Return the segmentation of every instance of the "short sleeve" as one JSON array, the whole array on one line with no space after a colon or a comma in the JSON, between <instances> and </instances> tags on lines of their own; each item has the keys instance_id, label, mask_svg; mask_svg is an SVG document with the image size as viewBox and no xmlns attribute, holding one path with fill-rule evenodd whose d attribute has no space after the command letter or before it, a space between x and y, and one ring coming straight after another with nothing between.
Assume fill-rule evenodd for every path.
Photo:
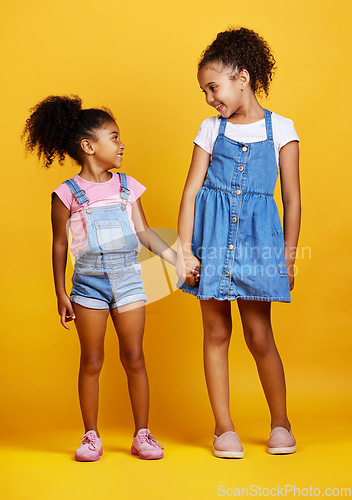
<instances>
[{"instance_id":1,"label":"short sleeve","mask_svg":"<svg viewBox=\"0 0 352 500\"><path fill-rule=\"evenodd\" d=\"M195 138L194 143L199 146L211 155L213 147L218 131L216 131L216 125L220 126L219 125L217 117L212 117L214 118L209 118L204 120L201 125Z\"/></svg>"},{"instance_id":2,"label":"short sleeve","mask_svg":"<svg viewBox=\"0 0 352 500\"><path fill-rule=\"evenodd\" d=\"M300 140L295 129L294 123L291 119L280 116L278 121L278 125L279 133L278 142L279 150L288 143L292 141L299 141Z\"/></svg>"},{"instance_id":3,"label":"short sleeve","mask_svg":"<svg viewBox=\"0 0 352 500\"><path fill-rule=\"evenodd\" d=\"M51 195L51 201L53 198L54 193L58 196L65 206L70 210L71 210L73 199L73 195L69 187L66 183L62 183Z\"/></svg>"},{"instance_id":4,"label":"short sleeve","mask_svg":"<svg viewBox=\"0 0 352 500\"><path fill-rule=\"evenodd\" d=\"M128 187L131 192L131 203L135 202L142 195L146 189L146 187L137 181L137 180L130 176L127 176L127 183Z\"/></svg>"}]
</instances>

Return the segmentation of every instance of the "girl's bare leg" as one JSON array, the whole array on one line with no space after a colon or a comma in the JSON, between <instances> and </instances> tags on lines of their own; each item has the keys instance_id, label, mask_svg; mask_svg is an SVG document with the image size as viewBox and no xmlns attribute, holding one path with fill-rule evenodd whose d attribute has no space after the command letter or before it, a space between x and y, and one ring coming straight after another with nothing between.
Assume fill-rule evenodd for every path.
<instances>
[{"instance_id":1,"label":"girl's bare leg","mask_svg":"<svg viewBox=\"0 0 352 500\"><path fill-rule=\"evenodd\" d=\"M111 311L111 316L118 336L120 349L120 355L121 361L127 375L128 385L135 425L135 435L139 429L148 427L149 399L149 387L143 351L143 339L145 319L145 309L144 302L142 301L124 307L116 308Z\"/></svg>"},{"instance_id":2,"label":"girl's bare leg","mask_svg":"<svg viewBox=\"0 0 352 500\"><path fill-rule=\"evenodd\" d=\"M271 310L271 303L262 301L253 301L238 299L238 305L242 321L245 339L247 344L255 360L262 385L268 404L271 415L271 428L279 427L284 427L290 430L290 424L287 416L286 403L286 390L283 366L274 339L271 324L270 314Z\"/></svg>"},{"instance_id":3,"label":"girl's bare leg","mask_svg":"<svg viewBox=\"0 0 352 500\"><path fill-rule=\"evenodd\" d=\"M228 353L232 329L231 306L230 301L217 301L216 299L200 300L203 319L204 337L204 365L206 381L210 400L215 420L215 435L219 436L225 432L234 430L234 426L231 419L229 405L229 386Z\"/></svg>"},{"instance_id":4,"label":"girl's bare leg","mask_svg":"<svg viewBox=\"0 0 352 500\"><path fill-rule=\"evenodd\" d=\"M73 306L76 316L75 323L80 341L81 349L81 355L79 375L79 396L82 415L86 433L89 430L94 430L100 438L97 427L99 388L99 377L103 363L104 357L104 341L107 319L109 312L108 310L89 309L73 302Z\"/></svg>"}]
</instances>

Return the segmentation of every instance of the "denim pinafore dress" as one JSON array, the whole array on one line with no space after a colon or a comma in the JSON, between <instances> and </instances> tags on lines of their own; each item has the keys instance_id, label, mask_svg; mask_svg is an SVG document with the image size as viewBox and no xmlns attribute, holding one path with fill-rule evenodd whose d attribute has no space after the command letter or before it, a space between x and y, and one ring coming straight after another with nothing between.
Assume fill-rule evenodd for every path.
<instances>
[{"instance_id":1,"label":"denim pinafore dress","mask_svg":"<svg viewBox=\"0 0 352 500\"><path fill-rule=\"evenodd\" d=\"M202 262L199 282L193 287L184 283L182 289L200 299L234 300L240 299L290 302L290 292L284 253L284 238L277 206L273 197L278 173L273 138L271 114L268 110L264 110L267 139L259 142L245 143L235 141L225 136L227 119L221 118L219 133L215 142L206 178L196 197L193 235L192 240L192 253Z\"/></svg>"},{"instance_id":2,"label":"denim pinafore dress","mask_svg":"<svg viewBox=\"0 0 352 500\"><path fill-rule=\"evenodd\" d=\"M73 286L70 297L71 301L90 308L105 309L117 307L142 300L146 302L146 298L141 279L141 266L138 262L138 254L137 249L139 242L136 234L128 218L127 208L130 192L127 186L127 179L125 173L119 173L121 185L120 194L122 202L104 206L90 207L87 195L73 179L65 181L81 208L81 219L87 235L86 249L79 251L75 261L74 273L72 279Z\"/></svg>"}]
</instances>

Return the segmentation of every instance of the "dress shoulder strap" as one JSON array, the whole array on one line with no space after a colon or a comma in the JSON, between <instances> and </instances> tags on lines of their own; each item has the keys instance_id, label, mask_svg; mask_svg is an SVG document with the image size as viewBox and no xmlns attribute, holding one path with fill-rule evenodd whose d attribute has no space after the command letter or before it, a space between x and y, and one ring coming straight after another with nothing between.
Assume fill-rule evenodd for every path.
<instances>
[{"instance_id":1,"label":"dress shoulder strap","mask_svg":"<svg viewBox=\"0 0 352 500\"><path fill-rule=\"evenodd\" d=\"M221 118L220 126L219 131L219 135L224 135L226 127L227 122L227 118Z\"/></svg>"},{"instance_id":2,"label":"dress shoulder strap","mask_svg":"<svg viewBox=\"0 0 352 500\"><path fill-rule=\"evenodd\" d=\"M265 121L267 137L267 140L273 140L272 121L270 110L264 109L265 115Z\"/></svg>"},{"instance_id":3,"label":"dress shoulder strap","mask_svg":"<svg viewBox=\"0 0 352 500\"><path fill-rule=\"evenodd\" d=\"M128 201L129 195L130 195L130 191L127 186L127 178L125 173L119 172L121 186L120 191L121 198L122 198L127 201Z\"/></svg>"},{"instance_id":4,"label":"dress shoulder strap","mask_svg":"<svg viewBox=\"0 0 352 500\"><path fill-rule=\"evenodd\" d=\"M120 195L122 199L121 210L125 211L128 200L129 199L130 191L127 186L127 178L125 173L119 172L121 188L120 189Z\"/></svg>"},{"instance_id":5,"label":"dress shoulder strap","mask_svg":"<svg viewBox=\"0 0 352 500\"><path fill-rule=\"evenodd\" d=\"M72 193L79 205L83 205L84 203L88 203L89 201L84 190L82 190L73 178L66 180L64 183L68 185Z\"/></svg>"}]
</instances>

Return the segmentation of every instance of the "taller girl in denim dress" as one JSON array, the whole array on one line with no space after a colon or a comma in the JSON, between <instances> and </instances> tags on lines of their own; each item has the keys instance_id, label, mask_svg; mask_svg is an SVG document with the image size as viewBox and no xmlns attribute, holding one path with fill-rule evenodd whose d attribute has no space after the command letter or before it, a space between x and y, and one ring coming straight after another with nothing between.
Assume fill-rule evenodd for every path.
<instances>
[{"instance_id":1,"label":"taller girl in denim dress","mask_svg":"<svg viewBox=\"0 0 352 500\"><path fill-rule=\"evenodd\" d=\"M198 81L207 101L221 116L204 120L196 138L193 156L182 199L179 218L179 245L177 273L184 282L183 291L195 295L200 301L203 319L204 337L204 363L207 386L215 420L213 449L215 456L226 458L243 458L244 452L230 415L229 397L228 351L232 329L231 302L236 300L239 308L246 342L255 359L261 381L271 414L271 430L267 451L272 454L295 452L296 444L287 415L285 380L282 364L273 337L270 315L272 301L289 302L294 282L293 268L300 225L300 196L298 166L298 139L292 121L262 108L256 96L261 90L267 95L275 63L269 46L258 34L243 27L219 33L216 39L204 52L198 67ZM282 230L279 214L273 197L279 166L280 170L284 216L284 230Z\"/></svg>"},{"instance_id":2,"label":"taller girl in denim dress","mask_svg":"<svg viewBox=\"0 0 352 500\"><path fill-rule=\"evenodd\" d=\"M250 300L281 301L290 302L290 291L284 254L284 238L277 207L273 197L278 171L274 146L271 113L265 109L265 128L267 139L251 143L238 142L225 135L227 118L221 118L218 135L215 142L206 178L196 198L192 247L193 254L201 261L202 269L201 278L198 286L184 285L182 290L195 295L200 299L234 300L240 298Z\"/></svg>"},{"instance_id":3,"label":"taller girl in denim dress","mask_svg":"<svg viewBox=\"0 0 352 500\"><path fill-rule=\"evenodd\" d=\"M149 226L145 217L140 198L145 188L132 177L111 172L113 168L120 169L125 147L121 141L119 129L111 113L102 109L82 109L81 100L76 96L49 96L34 107L25 127L26 146L29 151L35 150L48 168L56 157L61 162L69 155L80 167L80 173L60 185L53 194L52 204L53 252L53 268L59 315L63 326L68 329L68 322L74 319L81 346L81 353L79 377L79 395L85 433L75 455L77 461L98 461L103 452L101 437L97 428L99 377L104 358L104 342L107 320L110 313L119 341L121 362L126 372L135 426L131 449L131 453L143 459L159 459L163 457L163 447L157 442L148 429L149 389L142 344L144 331L146 298L141 279L141 268L138 262L138 252L142 244L172 264L176 265L176 254ZM70 298L66 292L65 273L68 246L67 229L69 224L72 235L72 243L70 249L75 258L75 264Z\"/></svg>"}]
</instances>

